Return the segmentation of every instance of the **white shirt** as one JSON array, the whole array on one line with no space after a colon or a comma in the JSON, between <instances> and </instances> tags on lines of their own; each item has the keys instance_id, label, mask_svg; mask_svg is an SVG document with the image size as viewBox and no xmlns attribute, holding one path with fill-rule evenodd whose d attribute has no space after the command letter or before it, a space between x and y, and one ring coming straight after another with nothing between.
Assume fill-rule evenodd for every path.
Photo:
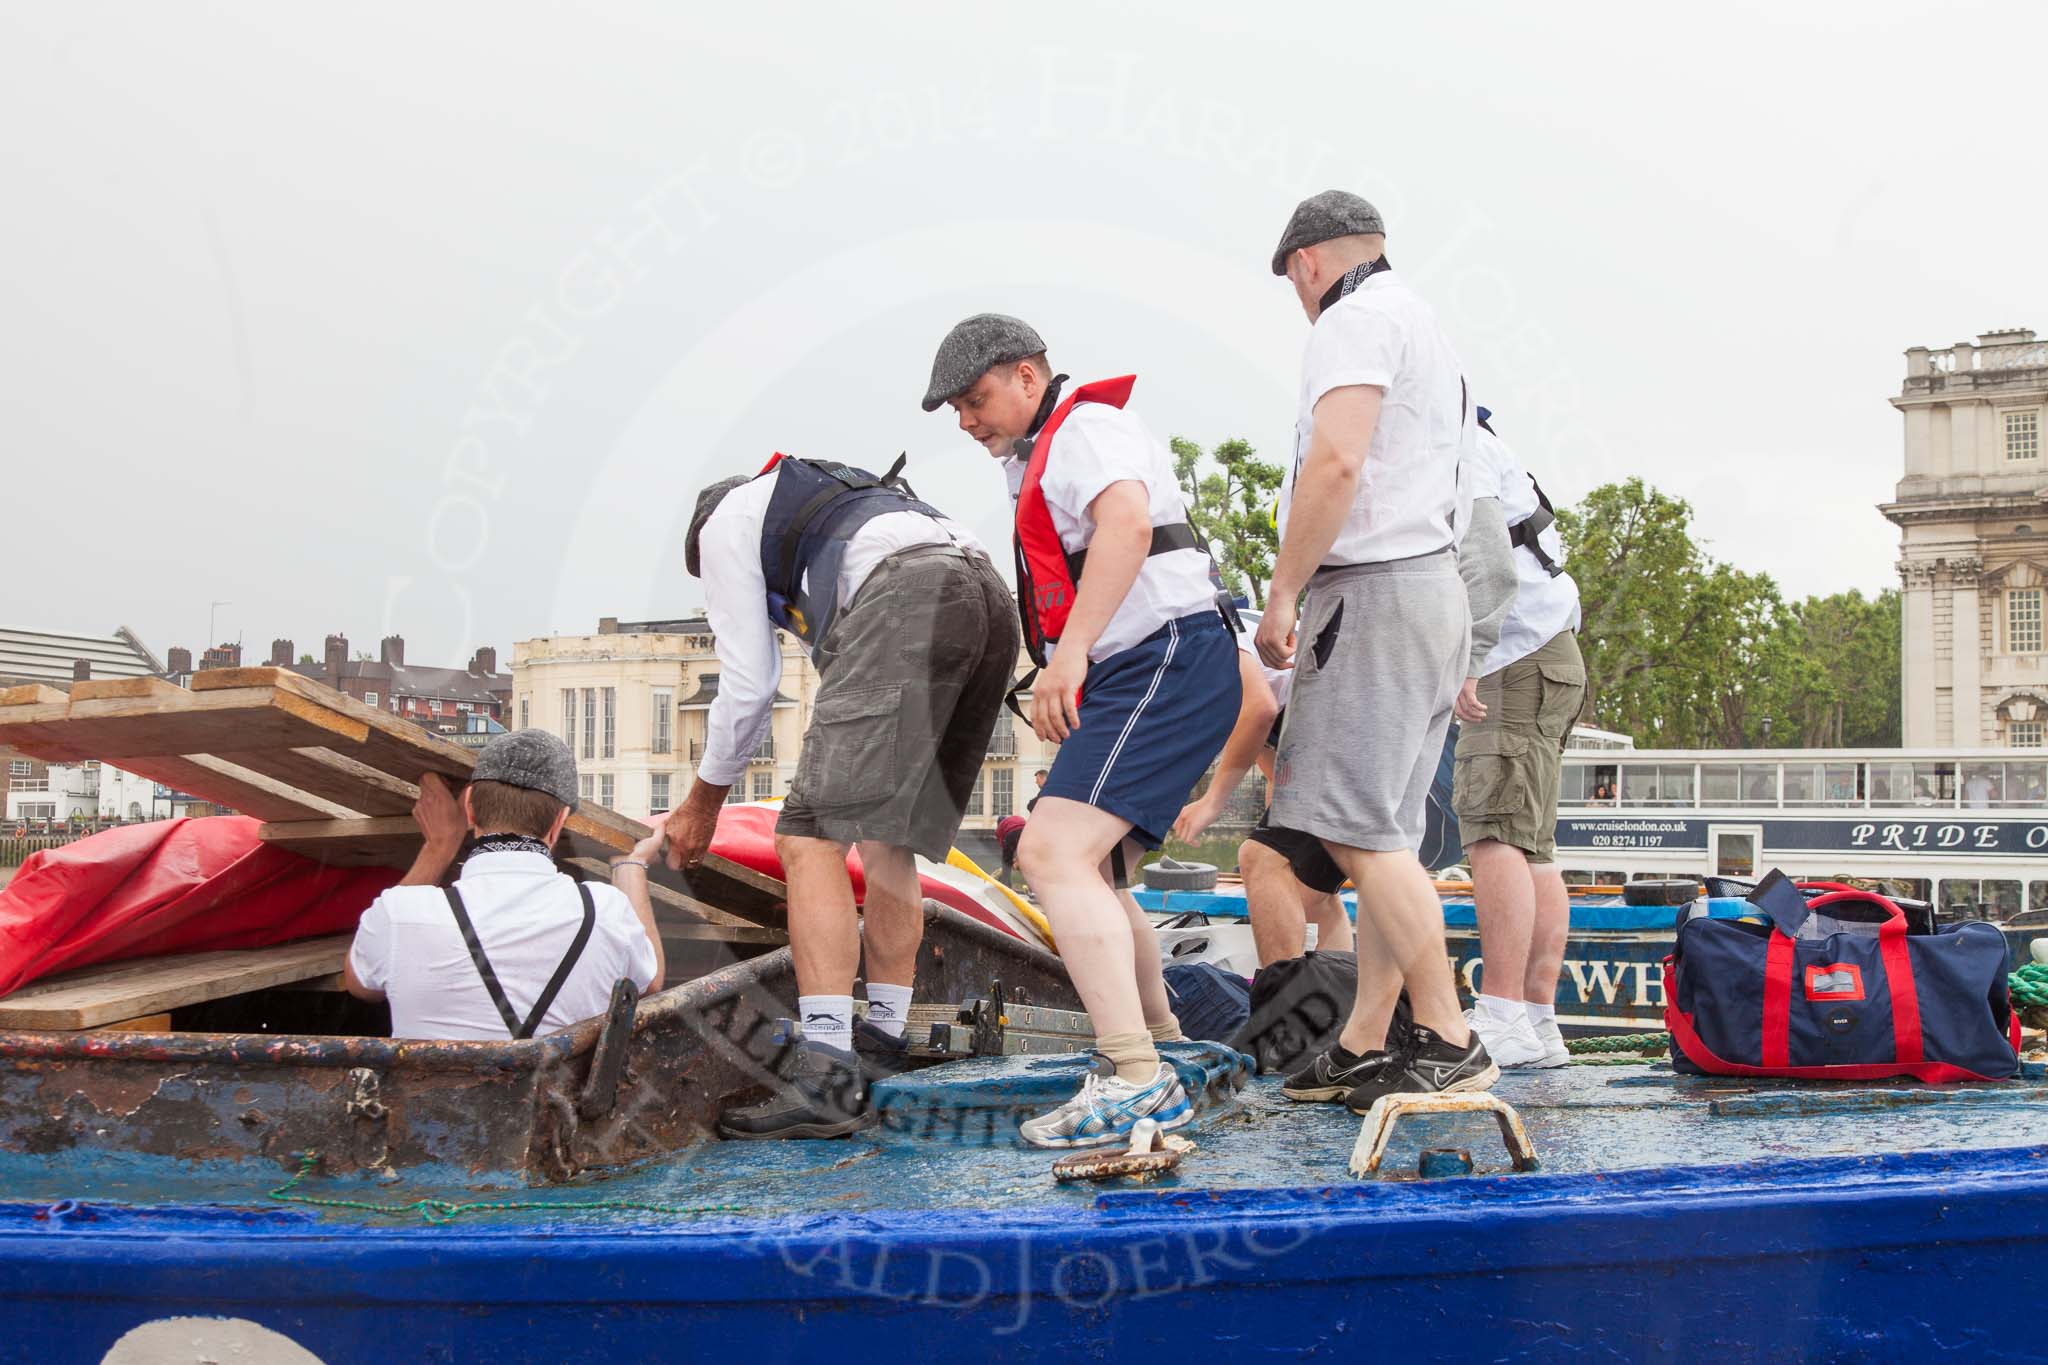
<instances>
[{"instance_id":1,"label":"white shirt","mask_svg":"<svg viewBox=\"0 0 2048 1365\"><path fill-rule=\"evenodd\" d=\"M465 945L444 891L436 886L389 887L363 912L348 958L359 982L387 994L394 1038L507 1040L511 1035ZM572 879L557 872L550 858L535 852L505 851L472 853L461 870L456 886L483 948L515 1013L524 1021L572 943L582 923L582 903ZM615 981L626 976L642 991L652 982L656 966L655 950L626 896L612 886L590 884L596 914L593 931L580 957L534 1034L541 1037L606 1011Z\"/></svg>"},{"instance_id":2,"label":"white shirt","mask_svg":"<svg viewBox=\"0 0 2048 1365\"><path fill-rule=\"evenodd\" d=\"M782 654L767 609L767 587L761 564L761 531L776 481L773 470L729 492L705 523L699 535L700 564L707 614L720 667L719 689L708 711L706 748L696 776L712 784L730 786L739 779L769 725L782 669ZM918 545L956 543L987 556L973 535L953 521L908 511L880 514L861 525L849 540L839 569L838 610L848 610L872 570L889 555Z\"/></svg>"},{"instance_id":3,"label":"white shirt","mask_svg":"<svg viewBox=\"0 0 2048 1365\"><path fill-rule=\"evenodd\" d=\"M1371 384L1385 391L1350 513L1321 564L1337 566L1406 558L1452 547L1459 495L1458 466L1476 423L1462 386L1463 368L1428 305L1389 270L1368 277L1355 291L1326 308L1312 327L1304 352L1294 458L1283 477L1277 522L1284 538L1294 485L1312 440L1315 404L1330 390Z\"/></svg>"},{"instance_id":4,"label":"white shirt","mask_svg":"<svg viewBox=\"0 0 2048 1365\"><path fill-rule=\"evenodd\" d=\"M1580 599L1576 583L1567 572L1552 577L1527 549L1516 548L1512 555L1516 576L1515 598L1501 627L1499 640L1481 665L1482 675L1491 674L1531 654L1562 631L1576 629L1580 621ZM1534 514L1540 506L1533 482L1508 445L1492 433L1480 428L1466 469L1473 496L1498 498L1507 525L1512 528ZM1538 534L1538 542L1555 563L1563 563L1564 546L1554 525Z\"/></svg>"},{"instance_id":5,"label":"white shirt","mask_svg":"<svg viewBox=\"0 0 2048 1365\"><path fill-rule=\"evenodd\" d=\"M1239 616L1244 628L1238 639L1239 650L1253 659L1259 666L1279 706L1284 708L1290 695L1294 672L1293 668L1273 668L1265 664L1257 651L1254 637L1263 617L1263 611L1241 609Z\"/></svg>"},{"instance_id":6,"label":"white shirt","mask_svg":"<svg viewBox=\"0 0 2048 1365\"><path fill-rule=\"evenodd\" d=\"M1155 527L1189 520L1169 451L1132 411L1104 403L1086 403L1071 410L1055 433L1039 485L1064 549L1070 553L1088 547L1096 528L1088 507L1111 484L1126 480L1143 483L1148 491L1150 522ZM1170 621L1212 608L1216 590L1210 581L1208 556L1190 547L1146 558L1133 584L1088 653L1093 663L1134 646ZM1027 462L1011 455L1005 462L1005 474L1013 500L1020 492Z\"/></svg>"}]
</instances>

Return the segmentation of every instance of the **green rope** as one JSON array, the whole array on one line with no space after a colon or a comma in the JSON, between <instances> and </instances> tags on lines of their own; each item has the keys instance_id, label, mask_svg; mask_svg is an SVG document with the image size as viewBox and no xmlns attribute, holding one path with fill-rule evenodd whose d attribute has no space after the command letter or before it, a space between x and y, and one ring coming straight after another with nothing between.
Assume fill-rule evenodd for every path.
<instances>
[{"instance_id":1,"label":"green rope","mask_svg":"<svg viewBox=\"0 0 2048 1365\"><path fill-rule=\"evenodd\" d=\"M267 1192L271 1199L319 1207L389 1215L418 1214L428 1225L444 1225L470 1213L493 1212L627 1211L684 1216L749 1213L746 1205L678 1205L656 1202L612 1199L529 1201L512 1200L466 1201L426 1198L402 1202L367 1201L315 1196L299 1192L297 1188L316 1168L320 1157L316 1149L302 1153L298 1171L282 1184Z\"/></svg>"},{"instance_id":2,"label":"green rope","mask_svg":"<svg viewBox=\"0 0 2048 1365\"><path fill-rule=\"evenodd\" d=\"M2048 1006L2048 963L2032 962L2023 965L2009 976L2009 987L2011 999L2015 1005L2026 1007Z\"/></svg>"},{"instance_id":3,"label":"green rope","mask_svg":"<svg viewBox=\"0 0 2048 1365\"><path fill-rule=\"evenodd\" d=\"M1649 1033L1601 1035L1566 1040L1567 1051L1575 1055L1598 1054L1634 1053L1652 1056L1667 1049L1670 1043L1670 1034L1662 1032Z\"/></svg>"}]
</instances>

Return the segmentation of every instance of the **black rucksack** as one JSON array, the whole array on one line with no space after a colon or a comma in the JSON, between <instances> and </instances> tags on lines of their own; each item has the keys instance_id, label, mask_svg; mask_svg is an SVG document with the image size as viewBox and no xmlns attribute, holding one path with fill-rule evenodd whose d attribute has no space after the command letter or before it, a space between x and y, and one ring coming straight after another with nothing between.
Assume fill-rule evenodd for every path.
<instances>
[{"instance_id":1,"label":"black rucksack","mask_svg":"<svg viewBox=\"0 0 2048 1365\"><path fill-rule=\"evenodd\" d=\"M1250 1017L1229 1045L1254 1057L1259 1073L1292 1071L1335 1043L1355 1001L1357 965L1355 953L1328 950L1276 962L1260 968L1251 985ZM1388 1032L1389 1050L1405 1048L1413 1018L1405 992L1398 1002Z\"/></svg>"}]
</instances>

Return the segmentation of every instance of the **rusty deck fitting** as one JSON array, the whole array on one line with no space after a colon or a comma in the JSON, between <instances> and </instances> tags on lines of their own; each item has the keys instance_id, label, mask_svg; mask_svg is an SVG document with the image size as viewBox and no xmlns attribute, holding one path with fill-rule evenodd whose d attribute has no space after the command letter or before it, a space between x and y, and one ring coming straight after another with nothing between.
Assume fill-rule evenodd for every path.
<instances>
[{"instance_id":1,"label":"rusty deck fitting","mask_svg":"<svg viewBox=\"0 0 2048 1365\"><path fill-rule=\"evenodd\" d=\"M1432 1115L1468 1112L1491 1113L1497 1121L1515 1171L1535 1170L1538 1160L1517 1111L1490 1092L1464 1093L1387 1095L1376 1101L1363 1121L1350 1163L1350 1173L1361 1178L1378 1174L1397 1120L1410 1115Z\"/></svg>"},{"instance_id":2,"label":"rusty deck fitting","mask_svg":"<svg viewBox=\"0 0 2048 1365\"><path fill-rule=\"evenodd\" d=\"M1062 1157L1053 1164L1053 1175L1057 1181L1104 1180L1127 1177L1142 1183L1177 1168L1184 1154L1195 1149L1194 1143L1177 1135L1159 1133L1156 1121L1148 1118L1139 1121L1126 1148L1110 1148Z\"/></svg>"}]
</instances>

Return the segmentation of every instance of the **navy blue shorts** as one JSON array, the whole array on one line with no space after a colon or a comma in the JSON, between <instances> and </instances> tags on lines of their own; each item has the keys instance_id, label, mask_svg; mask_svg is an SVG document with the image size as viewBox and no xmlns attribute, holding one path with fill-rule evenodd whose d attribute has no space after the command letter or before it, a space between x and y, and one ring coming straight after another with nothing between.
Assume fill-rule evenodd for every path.
<instances>
[{"instance_id":1,"label":"navy blue shorts","mask_svg":"<svg viewBox=\"0 0 2048 1365\"><path fill-rule=\"evenodd\" d=\"M1200 778L1220 752L1237 719L1241 698L1235 639L1216 611L1206 611L1174 620L1135 645L1089 666L1082 689L1079 727L1061 744L1041 795L1083 802L1130 821L1133 837L1147 848L1159 847Z\"/></svg>"}]
</instances>

